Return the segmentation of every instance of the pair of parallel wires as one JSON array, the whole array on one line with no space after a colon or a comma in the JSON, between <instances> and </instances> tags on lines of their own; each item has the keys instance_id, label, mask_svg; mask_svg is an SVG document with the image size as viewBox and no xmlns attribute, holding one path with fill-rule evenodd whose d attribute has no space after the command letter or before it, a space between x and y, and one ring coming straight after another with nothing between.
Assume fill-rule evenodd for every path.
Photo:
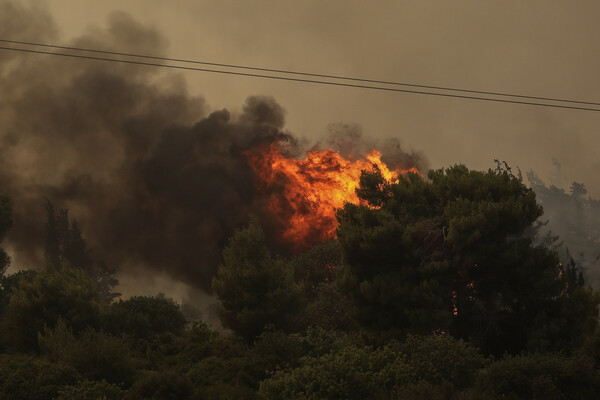
<instances>
[{"instance_id":1,"label":"pair of parallel wires","mask_svg":"<svg viewBox=\"0 0 600 400\"><path fill-rule=\"evenodd\" d=\"M120 52L43 43L37 43L4 39L0 39L0 50L43 55L147 66L210 73L222 74L256 78L288 81L306 84L314 84L382 91L393 92L492 102L587 111L600 112L600 103L587 101L524 95L502 92L476 90L372 79L317 73L220 63L188 59L164 57L142 54Z\"/></svg>"}]
</instances>

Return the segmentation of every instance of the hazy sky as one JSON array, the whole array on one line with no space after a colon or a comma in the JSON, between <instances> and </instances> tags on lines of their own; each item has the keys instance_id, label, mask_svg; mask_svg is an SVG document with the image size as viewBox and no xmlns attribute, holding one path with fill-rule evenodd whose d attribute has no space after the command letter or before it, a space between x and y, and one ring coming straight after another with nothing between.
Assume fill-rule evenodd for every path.
<instances>
[{"instance_id":1,"label":"hazy sky","mask_svg":"<svg viewBox=\"0 0 600 400\"><path fill-rule=\"evenodd\" d=\"M101 2L55 0L47 4L59 27L62 41L80 35L93 27L104 27L109 13L121 9L142 23L157 28L167 40L166 56L199 60L462 88L600 102L600 57L597 52L600 41L600 4L596 1L379 1L211 1L105 0ZM273 95L286 110L287 129L299 136L316 137L326 132L328 124L338 122L360 124L366 137L398 137L406 148L423 152L434 168L462 162L473 168L486 169L493 166L493 159L497 157L525 170L533 168L544 178L552 174L552 156L561 161L567 185L573 180L584 182L592 195L600 196L600 161L598 157L600 113L503 104L285 82L187 71L184 75L192 94L203 96L212 109L239 109L248 94Z\"/></svg>"},{"instance_id":2,"label":"hazy sky","mask_svg":"<svg viewBox=\"0 0 600 400\"><path fill-rule=\"evenodd\" d=\"M211 1L105 0L100 2L63 0L44 2L22 1L27 13L11 7L1 9L27 20L0 14L1 35L40 38L55 44L106 45L119 52L119 37L128 36L121 50L204 61L420 84L600 102L599 1L378 1ZM110 129L96 122L111 121L112 115L96 117L99 111L91 107L89 116L79 113L91 104L113 110L116 122L136 111L135 107L121 111L119 100L129 105L127 95L112 99L105 86L98 86L94 100L79 97L93 89L84 84L104 70L128 78L142 109L150 104L171 104L157 110L157 121L188 125L207 116L208 112L225 108L238 115L250 95L272 95L286 111L285 129L297 136L315 140L327 134L329 124L343 123L359 125L366 139L397 137L405 150L421 152L434 168L462 162L475 169L494 168L494 157L525 170L534 169L544 180L568 186L574 180L585 183L591 195L600 198L600 161L598 157L600 112L576 111L307 84L198 72L164 71L159 77L145 72L144 67L126 67L98 62L50 59L46 56L22 56L13 75L19 78L2 80L6 116L4 141L15 148L0 161L9 183L18 181L20 215L31 209L40 214L41 191L69 178L69 169L75 167L101 181L103 172L115 174L122 155L118 139L100 131ZM121 291L131 294L143 288L147 295L162 291L181 300L189 288L166 265L153 274L135 272L135 266L121 268L131 273L120 275ZM196 102L183 95L181 103L169 100L146 84L148 79L166 80L180 95L183 89L205 100ZM65 204L81 220L103 201L101 197L97 202ZM125 18L109 24L110 15L119 10L150 29L146 31ZM554 177L553 156L562 163L562 183ZM27 238L29 226L13 228L12 234ZM14 132L31 132L30 138L17 142ZM54 24L41 12L28 10L31 5L50 12ZM10 66L11 55L0 52L0 61ZM64 92L72 79L77 90ZM90 128L80 144L78 133ZM37 214L31 217L41 235ZM141 76L139 86L130 75ZM104 244L89 238L96 248ZM59 98L52 104L52 89ZM15 268L23 266L15 256ZM215 236L210 228L203 234Z\"/></svg>"}]
</instances>

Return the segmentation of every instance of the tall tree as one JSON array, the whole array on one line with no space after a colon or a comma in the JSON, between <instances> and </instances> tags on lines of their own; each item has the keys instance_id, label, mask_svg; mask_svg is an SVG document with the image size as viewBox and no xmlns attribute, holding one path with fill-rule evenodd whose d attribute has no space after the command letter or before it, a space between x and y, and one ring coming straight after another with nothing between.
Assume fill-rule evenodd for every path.
<instances>
[{"instance_id":1,"label":"tall tree","mask_svg":"<svg viewBox=\"0 0 600 400\"><path fill-rule=\"evenodd\" d=\"M113 276L114 271L103 262L94 262L86 241L83 237L78 223L75 219L70 223L67 209L61 209L56 213L50 201L46 200L45 206L47 214L46 230L47 229L45 254L49 268L55 271L60 271L65 265L83 271L94 283L102 297L108 302L118 295L111 290L118 284L118 280Z\"/></svg>"},{"instance_id":2,"label":"tall tree","mask_svg":"<svg viewBox=\"0 0 600 400\"><path fill-rule=\"evenodd\" d=\"M35 274L32 279L21 279L11 293L10 300L0 323L0 333L8 348L24 352L38 351L38 334L44 331L45 326L51 329L62 319L77 334L88 327L98 328L100 323L100 304L102 299L92 283L83 272L67 267L60 271L41 270Z\"/></svg>"},{"instance_id":3,"label":"tall tree","mask_svg":"<svg viewBox=\"0 0 600 400\"><path fill-rule=\"evenodd\" d=\"M542 240L551 235L559 239L556 245L563 264L569 264L573 258L579 268L585 272L586 282L596 289L600 289L600 249L598 245L600 238L600 200L589 197L585 185L577 182L571 182L570 191L552 185L548 185L537 175L532 171L528 171L527 177L541 204L544 208L546 222L539 227L537 236L534 240Z\"/></svg>"},{"instance_id":4,"label":"tall tree","mask_svg":"<svg viewBox=\"0 0 600 400\"><path fill-rule=\"evenodd\" d=\"M395 335L416 332L448 331L479 346L487 353L519 352L528 347L546 346L574 333L564 322L575 298L584 297L578 301L580 319L585 321L585 332L576 335L579 339L597 324L598 297L581 287L576 296L567 290L569 273L564 270L556 254L544 247L534 247L525 232L542 213L542 208L536 203L535 194L507 171L501 173L472 171L461 165L452 167L428 172L427 180L413 173L393 184L386 183L377 170L363 173L358 194L367 203L360 205L347 204L338 213L339 226L337 231L347 264L344 288L354 300L359 320L374 331Z\"/></svg>"},{"instance_id":5,"label":"tall tree","mask_svg":"<svg viewBox=\"0 0 600 400\"><path fill-rule=\"evenodd\" d=\"M270 324L280 328L287 327L290 318L296 310L300 290L293 278L293 269L284 267L283 261L272 257L266 246L265 234L256 220L252 220L247 228L237 231L223 253L223 264L219 266L216 276L213 281L213 288L221 302L220 315L223 325L251 343L263 330L266 324Z\"/></svg>"}]
</instances>

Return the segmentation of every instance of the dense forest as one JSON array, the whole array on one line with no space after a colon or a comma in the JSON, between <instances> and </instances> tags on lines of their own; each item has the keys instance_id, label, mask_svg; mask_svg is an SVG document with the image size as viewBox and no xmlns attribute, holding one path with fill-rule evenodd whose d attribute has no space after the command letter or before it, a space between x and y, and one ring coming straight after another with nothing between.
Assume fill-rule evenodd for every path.
<instances>
[{"instance_id":1,"label":"dense forest","mask_svg":"<svg viewBox=\"0 0 600 400\"><path fill-rule=\"evenodd\" d=\"M535 243L543 244L557 251L563 260L575 263L584 272L587 282L596 289L600 288L600 201L587 196L587 190L584 184L573 181L566 190L554 184L546 184L534 171L528 171L527 177L536 195L539 202L544 207L544 214L536 227Z\"/></svg>"},{"instance_id":2,"label":"dense forest","mask_svg":"<svg viewBox=\"0 0 600 400\"><path fill-rule=\"evenodd\" d=\"M237 230L223 250L220 264L212 283L222 327L213 327L202 321L187 321L178 304L162 295L119 299L113 268L93 258L78 223L64 210L57 210L46 201L46 265L7 275L10 256L0 250L1 289L0 294L0 392L5 399L513 399L595 399L600 389L600 334L597 329L600 295L584 280L586 271L576 253L561 252L554 235L541 232L545 216L534 191L506 169L482 172L459 166L429 171L426 178L411 172L390 185L376 168L362 173L358 192L362 204L347 204L337 212L336 240L318 244L302 254L287 257L273 250L258 217L251 217L248 225ZM8 234L13 223L10 193L0 196L0 241ZM570 229L577 229L586 220L568 220ZM581 187L574 186L572 196L581 198Z\"/></svg>"}]
</instances>

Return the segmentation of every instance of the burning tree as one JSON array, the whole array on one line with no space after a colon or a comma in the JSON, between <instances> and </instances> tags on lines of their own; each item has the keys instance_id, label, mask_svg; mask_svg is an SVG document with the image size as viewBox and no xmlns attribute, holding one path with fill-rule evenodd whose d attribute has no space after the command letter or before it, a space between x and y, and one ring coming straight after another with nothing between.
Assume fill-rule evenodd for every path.
<instances>
[{"instance_id":1,"label":"burning tree","mask_svg":"<svg viewBox=\"0 0 600 400\"><path fill-rule=\"evenodd\" d=\"M525 349L570 348L592 332L597 322L599 297L590 289L569 287L568 278L556 254L544 247L534 247L524 231L542 215L542 208L536 203L535 194L516 178L504 173L469 171L464 165L429 172L427 181L417 174L410 174L389 185L378 171L363 173L359 193L362 204L347 203L337 214L339 225L337 233L346 261L344 289L354 300L359 322L373 331L393 336L414 332L424 333L447 332L476 344L486 353L520 352Z\"/></svg>"},{"instance_id":2,"label":"burning tree","mask_svg":"<svg viewBox=\"0 0 600 400\"><path fill-rule=\"evenodd\" d=\"M317 244L334 238L337 225L335 214L336 209L342 208L346 202L357 204L361 202L357 192L362 171L376 168L387 182L395 181L399 175L410 172L419 173L414 166L395 166L391 168L382 161L382 154L376 150L371 151L363 157L344 157L338 152L331 149L320 150L314 149L305 153L302 159L287 157L284 153L286 145L277 141L251 149L246 152L247 159L257 178L257 190L266 197L267 206L271 211L281 229L282 239L297 250L305 250Z\"/></svg>"}]
</instances>

